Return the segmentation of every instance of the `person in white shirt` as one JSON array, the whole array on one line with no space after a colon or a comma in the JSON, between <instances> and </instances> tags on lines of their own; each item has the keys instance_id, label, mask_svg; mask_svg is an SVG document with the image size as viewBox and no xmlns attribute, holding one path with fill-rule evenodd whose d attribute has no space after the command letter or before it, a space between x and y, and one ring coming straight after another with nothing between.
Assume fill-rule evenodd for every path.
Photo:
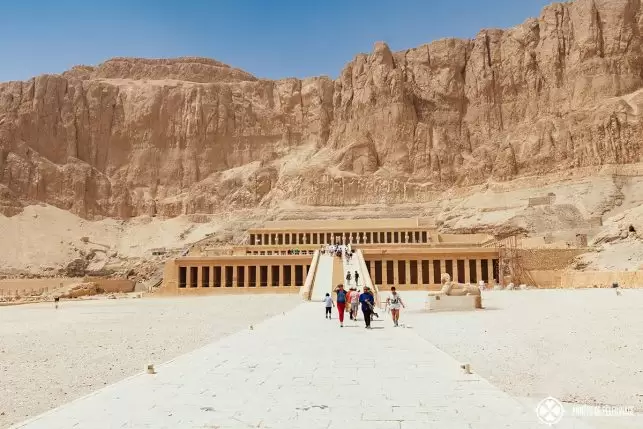
<instances>
[{"instance_id":1,"label":"person in white shirt","mask_svg":"<svg viewBox=\"0 0 643 429\"><path fill-rule=\"evenodd\" d=\"M396 287L391 287L391 296L387 298L387 304L391 312L392 318L394 323L394 327L398 327L400 312L400 308L405 306L400 296L396 291Z\"/></svg>"},{"instance_id":2,"label":"person in white shirt","mask_svg":"<svg viewBox=\"0 0 643 429\"><path fill-rule=\"evenodd\" d=\"M354 321L355 320L357 320L357 317L359 309L359 300L360 292L356 289L358 288L352 288L353 291L350 296L350 306Z\"/></svg>"},{"instance_id":3,"label":"person in white shirt","mask_svg":"<svg viewBox=\"0 0 643 429\"><path fill-rule=\"evenodd\" d=\"M325 318L330 319L331 319L331 315L332 309L335 305L333 300L329 293L327 293L324 299L326 313L325 314Z\"/></svg>"}]
</instances>

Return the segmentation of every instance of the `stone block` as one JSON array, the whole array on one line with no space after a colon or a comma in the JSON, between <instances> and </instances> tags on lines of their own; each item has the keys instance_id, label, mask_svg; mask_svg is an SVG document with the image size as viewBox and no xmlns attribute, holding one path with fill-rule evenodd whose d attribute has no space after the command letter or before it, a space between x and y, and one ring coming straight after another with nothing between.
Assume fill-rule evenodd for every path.
<instances>
[{"instance_id":1,"label":"stone block","mask_svg":"<svg viewBox=\"0 0 643 429\"><path fill-rule=\"evenodd\" d=\"M477 308L482 308L481 303L481 297L476 295L456 296L438 295L440 296L428 296L425 307L427 311L455 311L474 310Z\"/></svg>"}]
</instances>

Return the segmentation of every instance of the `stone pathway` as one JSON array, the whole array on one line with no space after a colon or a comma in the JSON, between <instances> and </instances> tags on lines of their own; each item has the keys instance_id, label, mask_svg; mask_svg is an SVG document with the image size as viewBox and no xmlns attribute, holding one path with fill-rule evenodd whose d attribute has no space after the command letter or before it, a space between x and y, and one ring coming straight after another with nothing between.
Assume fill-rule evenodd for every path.
<instances>
[{"instance_id":1,"label":"stone pathway","mask_svg":"<svg viewBox=\"0 0 643 429\"><path fill-rule=\"evenodd\" d=\"M211 428L394 429L436 428L445 429L523 429L548 427L539 423L534 412L476 375L463 375L457 362L409 329L390 327L390 320L374 322L375 330L366 330L360 322L340 328L336 319L330 321L323 318L323 306L319 303L304 303L291 311L216 342L157 367L157 375L142 374L112 385L15 427L28 429L111 428ZM572 418L565 418L555 428L586 429L590 427Z\"/></svg>"}]
</instances>

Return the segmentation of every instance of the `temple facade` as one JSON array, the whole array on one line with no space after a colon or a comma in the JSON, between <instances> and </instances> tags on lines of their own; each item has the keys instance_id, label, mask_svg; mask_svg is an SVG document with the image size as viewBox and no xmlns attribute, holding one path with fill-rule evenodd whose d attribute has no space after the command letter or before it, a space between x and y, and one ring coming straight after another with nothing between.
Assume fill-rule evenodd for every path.
<instances>
[{"instance_id":1,"label":"temple facade","mask_svg":"<svg viewBox=\"0 0 643 429\"><path fill-rule=\"evenodd\" d=\"M224 293L299 293L302 287L312 288L318 270L334 269L318 265L319 256L330 245L341 245L356 251L369 282L378 289L394 286L401 290L409 289L434 290L439 288L441 275L446 272L459 283L477 283L481 280L488 284L497 280L499 275L499 253L492 236L483 234L440 234L436 228L419 219L361 219L357 220L293 221L267 222L263 227L248 229L245 244L225 247L203 244L195 246L189 253L166 263L161 291L165 294L192 295ZM338 272L331 276L333 283L341 282L344 273L341 265L334 268Z\"/></svg>"}]
</instances>

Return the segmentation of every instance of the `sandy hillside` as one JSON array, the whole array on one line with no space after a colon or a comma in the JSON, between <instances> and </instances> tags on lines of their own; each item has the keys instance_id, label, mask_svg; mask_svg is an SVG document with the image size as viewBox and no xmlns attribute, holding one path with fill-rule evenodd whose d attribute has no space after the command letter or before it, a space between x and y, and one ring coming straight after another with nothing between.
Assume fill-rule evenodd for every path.
<instances>
[{"instance_id":1,"label":"sandy hillside","mask_svg":"<svg viewBox=\"0 0 643 429\"><path fill-rule=\"evenodd\" d=\"M580 264L584 269L630 270L639 268L643 243L640 237L643 230L643 176L635 175L617 179L609 170L595 176L562 178L558 175L540 176L532 180L520 179L510 182L494 182L446 193L440 199L418 204L374 204L343 207L301 205L287 199L274 206L243 210L233 210L225 214L183 215L167 219L145 216L133 218L126 221L107 219L93 221L84 219L67 211L44 205L30 205L22 212L10 217L0 215L0 273L22 271L51 275L73 259L91 257L89 269L99 269L103 266L127 265L127 260L151 257L150 249L162 247L179 250L211 234L211 241L232 243L244 240L244 230L269 219L319 219L422 216L431 219L445 232L485 232L496 233L515 232L525 234L524 245L534 247L563 247L576 241L576 234L587 234L591 248ZM551 204L530 206L530 198L552 195ZM229 171L230 176L240 175L239 168ZM554 240L549 244L544 244L547 236ZM630 225L638 232L630 233Z\"/></svg>"}]
</instances>

